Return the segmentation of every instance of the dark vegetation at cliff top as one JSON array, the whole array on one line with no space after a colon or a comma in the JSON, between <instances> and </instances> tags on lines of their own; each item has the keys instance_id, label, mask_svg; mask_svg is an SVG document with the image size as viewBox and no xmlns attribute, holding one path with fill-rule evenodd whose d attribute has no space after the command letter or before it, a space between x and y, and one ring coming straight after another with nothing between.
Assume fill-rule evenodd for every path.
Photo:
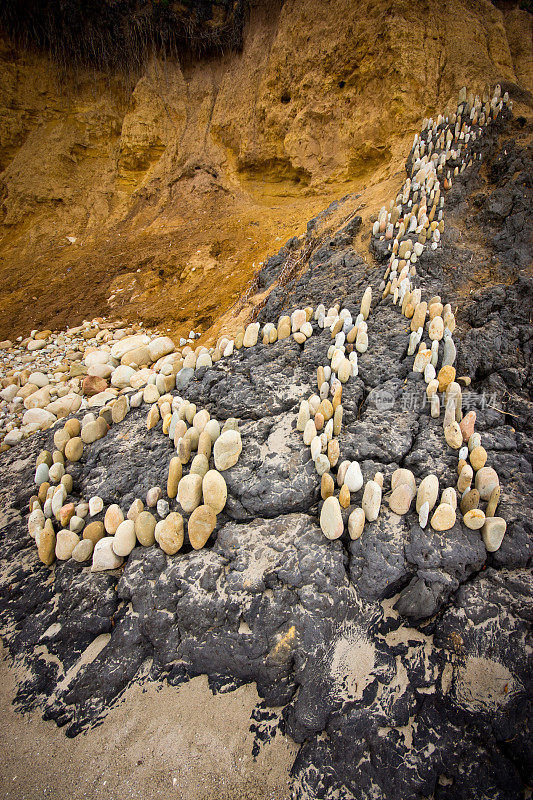
<instances>
[{"instance_id":1,"label":"dark vegetation at cliff top","mask_svg":"<svg viewBox=\"0 0 533 800\"><path fill-rule=\"evenodd\" d=\"M196 57L241 48L248 0L183 0L177 3L170 0L0 0L0 24L3 31L18 47L36 47L49 53L61 67L70 68L89 66L103 69L134 70L143 66L152 55L175 57L189 54Z\"/></svg>"}]
</instances>

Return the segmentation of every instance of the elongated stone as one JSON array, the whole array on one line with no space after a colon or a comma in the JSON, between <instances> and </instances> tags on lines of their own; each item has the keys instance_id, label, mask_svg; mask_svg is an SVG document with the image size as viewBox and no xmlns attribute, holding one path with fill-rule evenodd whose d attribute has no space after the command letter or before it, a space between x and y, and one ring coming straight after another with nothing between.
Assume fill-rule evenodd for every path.
<instances>
[{"instance_id":1,"label":"elongated stone","mask_svg":"<svg viewBox=\"0 0 533 800\"><path fill-rule=\"evenodd\" d=\"M129 555L136 545L135 524L132 520L124 520L117 528L114 535L113 548L114 553L118 556L124 557Z\"/></svg>"},{"instance_id":2,"label":"elongated stone","mask_svg":"<svg viewBox=\"0 0 533 800\"><path fill-rule=\"evenodd\" d=\"M416 510L419 514L422 506L426 501L428 504L428 513L432 510L435 505L438 498L439 488L439 482L438 477L434 474L430 474L422 480L418 488L416 499Z\"/></svg>"},{"instance_id":3,"label":"elongated stone","mask_svg":"<svg viewBox=\"0 0 533 800\"><path fill-rule=\"evenodd\" d=\"M353 540L360 538L363 532L366 519L365 513L362 508L356 508L350 515L348 519L348 529L350 537Z\"/></svg>"},{"instance_id":4,"label":"elongated stone","mask_svg":"<svg viewBox=\"0 0 533 800\"><path fill-rule=\"evenodd\" d=\"M365 290L362 299L361 303L360 312L365 320L368 318L370 310L372 298L372 289L369 285Z\"/></svg>"},{"instance_id":5,"label":"elongated stone","mask_svg":"<svg viewBox=\"0 0 533 800\"><path fill-rule=\"evenodd\" d=\"M330 496L324 501L320 516L320 526L326 538L331 540L339 538L343 534L344 528L340 505L338 500L335 496Z\"/></svg>"},{"instance_id":6,"label":"elongated stone","mask_svg":"<svg viewBox=\"0 0 533 800\"><path fill-rule=\"evenodd\" d=\"M428 500L423 502L419 510L419 524L421 528L425 528L427 526L430 509Z\"/></svg>"},{"instance_id":7,"label":"elongated stone","mask_svg":"<svg viewBox=\"0 0 533 800\"><path fill-rule=\"evenodd\" d=\"M382 496L382 490L380 485L374 480L369 480L366 485L363 493L362 504L362 509L365 514L366 520L371 521L378 519Z\"/></svg>"},{"instance_id":8,"label":"elongated stone","mask_svg":"<svg viewBox=\"0 0 533 800\"><path fill-rule=\"evenodd\" d=\"M457 483L457 489L461 494L468 489L471 485L473 478L473 470L471 466L466 463L459 475Z\"/></svg>"},{"instance_id":9,"label":"elongated stone","mask_svg":"<svg viewBox=\"0 0 533 800\"><path fill-rule=\"evenodd\" d=\"M197 474L190 474L183 477L180 481L178 486L177 499L183 510L187 513L191 512L200 505L202 494L202 477Z\"/></svg>"},{"instance_id":10,"label":"elongated stone","mask_svg":"<svg viewBox=\"0 0 533 800\"><path fill-rule=\"evenodd\" d=\"M495 516L496 509L498 505L500 499L501 489L499 485L492 490L489 498L485 512L486 517L491 517Z\"/></svg>"},{"instance_id":11,"label":"elongated stone","mask_svg":"<svg viewBox=\"0 0 533 800\"><path fill-rule=\"evenodd\" d=\"M327 472L322 475L321 482L321 497L324 501L329 497L333 496L334 492L334 481L330 473Z\"/></svg>"}]
</instances>

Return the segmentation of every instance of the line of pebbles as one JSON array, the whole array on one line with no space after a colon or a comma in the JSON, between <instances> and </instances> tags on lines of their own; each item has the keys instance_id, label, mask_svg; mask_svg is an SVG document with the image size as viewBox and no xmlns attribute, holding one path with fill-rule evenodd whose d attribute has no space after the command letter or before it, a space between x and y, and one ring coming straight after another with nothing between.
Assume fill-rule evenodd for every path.
<instances>
[{"instance_id":1,"label":"line of pebbles","mask_svg":"<svg viewBox=\"0 0 533 800\"><path fill-rule=\"evenodd\" d=\"M185 541L184 522L181 513L171 512L168 501L176 499L188 518L188 541L196 550L205 545L216 525L216 515L224 509L228 489L221 473L236 463L243 448L236 419L227 420L222 429L206 410L170 393L175 389L182 393L197 369L211 367L237 350L256 346L261 330L258 322L238 331L234 338L221 336L213 349L200 346L192 350L192 336L182 349L176 349L170 337L135 331L97 319L62 333L35 332L17 347L8 341L0 352L4 368L10 369L2 380L1 400L9 406L9 414L23 414L21 428L13 424L1 447L12 446L32 432L61 424L57 421L81 410L89 410L81 421L71 417L54 434L55 452L42 451L36 461L35 483L39 491L30 500L29 534L34 537L43 564L71 557L83 563L91 558L93 571L116 568L138 543L147 547L157 542L170 555L179 551ZM463 88L456 111L448 117L424 121L422 133L414 138L412 175L388 210L382 207L372 231L374 238L390 240L390 261L381 287L383 300L390 296L412 323L408 354L415 355L413 371L423 372L434 418L440 416L440 395L445 395L444 434L449 445L459 450L457 487L464 524L481 530L487 550L494 552L501 544L507 523L495 514L500 494L497 472L486 466L486 452L475 429L475 411L462 418L461 386L455 380L455 349L452 336L456 321L449 305L443 306L439 297L421 301L421 289L410 286L417 262L426 247L437 248L444 228L439 175L445 189L451 186L453 176L468 166L468 146L507 104L498 87L490 104L471 96ZM329 540L341 536L344 530L341 507L348 508L352 497L363 488L363 476L358 461L340 461L339 437L342 425L342 385L358 374L357 352L365 352L369 346L367 325L372 300L371 286L362 295L361 310L355 322L347 309L308 306L263 327L262 340L265 345L292 336L300 345L313 335L313 313L319 329L329 329L334 340L328 351L328 364L317 367L317 392L301 403L296 426L311 449L324 500L319 520L324 534ZM149 431L161 421L163 432L175 442L176 454L171 459L164 499L160 486L151 488L145 499L147 508L156 508L157 516L147 510L142 500L136 499L126 514L115 504L106 509L103 522L89 520L104 510L102 498L66 502L73 491L67 463L82 459L85 448L108 432L110 425L121 423L131 408L149 404L146 426ZM453 486L442 491L439 504L439 478L427 475L418 486L411 470L399 469L392 473L390 498L387 498L392 512L406 515L416 494L416 509L423 528L435 507L429 524L437 531L449 530L456 522L457 494ZM360 538L366 521L377 520L382 502L383 473L365 484L361 504L347 518L351 539ZM428 349L421 338L429 314L428 337L433 341ZM337 466L338 499L330 470ZM439 342L443 341L442 364L438 374ZM346 358L346 343L355 346ZM188 475L182 470L193 458ZM488 501L484 512L479 501Z\"/></svg>"}]
</instances>

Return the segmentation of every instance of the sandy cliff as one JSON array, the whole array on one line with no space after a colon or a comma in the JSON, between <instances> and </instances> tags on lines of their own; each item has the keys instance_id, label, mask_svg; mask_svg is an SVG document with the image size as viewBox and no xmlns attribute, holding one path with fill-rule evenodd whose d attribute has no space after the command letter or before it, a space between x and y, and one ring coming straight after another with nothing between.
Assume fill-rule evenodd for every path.
<instances>
[{"instance_id":1,"label":"sandy cliff","mask_svg":"<svg viewBox=\"0 0 533 800\"><path fill-rule=\"evenodd\" d=\"M204 330L241 295L258 264L291 236L302 232L306 220L342 194L360 191L400 170L408 141L424 114L437 113L464 83L476 91L501 79L517 86L510 92L527 105L533 82L532 15L510 3L498 8L486 0L435 4L390 0L355 4L349 0L288 0L284 3L257 2L251 9L242 52L193 63L152 60L141 75L128 77L79 72L65 80L46 56L15 49L5 41L0 49L0 288L0 336L23 334L32 328L113 313L186 334L191 327Z\"/></svg>"}]
</instances>

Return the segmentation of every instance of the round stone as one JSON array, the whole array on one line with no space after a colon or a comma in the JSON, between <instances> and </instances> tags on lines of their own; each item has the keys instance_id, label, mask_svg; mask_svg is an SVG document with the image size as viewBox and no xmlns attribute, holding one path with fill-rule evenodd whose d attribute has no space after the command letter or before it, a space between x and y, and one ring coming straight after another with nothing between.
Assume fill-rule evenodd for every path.
<instances>
[{"instance_id":1,"label":"round stone","mask_svg":"<svg viewBox=\"0 0 533 800\"><path fill-rule=\"evenodd\" d=\"M344 528L340 504L336 497L332 496L326 499L323 504L320 517L320 526L326 538L331 540L339 538L343 534Z\"/></svg>"},{"instance_id":2,"label":"round stone","mask_svg":"<svg viewBox=\"0 0 533 800\"><path fill-rule=\"evenodd\" d=\"M104 526L102 522L98 521L93 521L86 526L83 531L83 538L90 540L93 544L94 547L97 542L104 537Z\"/></svg>"},{"instance_id":3,"label":"round stone","mask_svg":"<svg viewBox=\"0 0 533 800\"><path fill-rule=\"evenodd\" d=\"M80 460L82 456L84 447L81 437L74 437L70 438L65 447L65 456L68 460L72 462L76 462Z\"/></svg>"},{"instance_id":4,"label":"round stone","mask_svg":"<svg viewBox=\"0 0 533 800\"><path fill-rule=\"evenodd\" d=\"M408 485L411 489L413 497L416 492L416 482L415 477L411 470L400 468L393 472L391 479L391 489L394 490L399 486L403 484Z\"/></svg>"},{"instance_id":5,"label":"round stone","mask_svg":"<svg viewBox=\"0 0 533 800\"><path fill-rule=\"evenodd\" d=\"M57 560L68 560L72 555L74 549L80 540L77 534L69 530L64 529L57 532L55 553Z\"/></svg>"},{"instance_id":6,"label":"round stone","mask_svg":"<svg viewBox=\"0 0 533 800\"><path fill-rule=\"evenodd\" d=\"M123 520L117 528L114 536L113 549L116 555L123 557L128 556L134 548L136 544L135 523L130 520Z\"/></svg>"},{"instance_id":7,"label":"round stone","mask_svg":"<svg viewBox=\"0 0 533 800\"><path fill-rule=\"evenodd\" d=\"M189 519L188 524L188 532L189 540L193 548L197 550L202 548L206 543L214 529L216 525L216 514L212 507L208 505L200 505L194 510Z\"/></svg>"},{"instance_id":8,"label":"round stone","mask_svg":"<svg viewBox=\"0 0 533 800\"><path fill-rule=\"evenodd\" d=\"M108 507L104 517L104 526L107 533L113 535L124 520L124 515L118 504L113 504Z\"/></svg>"},{"instance_id":9,"label":"round stone","mask_svg":"<svg viewBox=\"0 0 533 800\"><path fill-rule=\"evenodd\" d=\"M152 508L156 506L162 494L162 489L158 486L154 486L149 489L146 496L146 503L147 507Z\"/></svg>"},{"instance_id":10,"label":"round stone","mask_svg":"<svg viewBox=\"0 0 533 800\"><path fill-rule=\"evenodd\" d=\"M393 512L399 515L404 515L409 511L413 497L413 490L411 486L405 483L403 483L396 486L393 490L389 500L389 506Z\"/></svg>"},{"instance_id":11,"label":"round stone","mask_svg":"<svg viewBox=\"0 0 533 800\"><path fill-rule=\"evenodd\" d=\"M155 542L155 538L154 534L156 525L156 520L153 514L147 511L141 511L138 515L134 522L135 535L140 544L146 547L153 545Z\"/></svg>"},{"instance_id":12,"label":"round stone","mask_svg":"<svg viewBox=\"0 0 533 800\"><path fill-rule=\"evenodd\" d=\"M366 520L371 521L375 521L378 517L381 503L382 493L382 489L376 481L371 480L367 482L364 491L362 501L362 509L365 514Z\"/></svg>"},{"instance_id":13,"label":"round stone","mask_svg":"<svg viewBox=\"0 0 533 800\"><path fill-rule=\"evenodd\" d=\"M360 466L357 461L352 461L346 470L343 483L346 485L351 494L360 490L363 485L363 478Z\"/></svg>"},{"instance_id":14,"label":"round stone","mask_svg":"<svg viewBox=\"0 0 533 800\"><path fill-rule=\"evenodd\" d=\"M94 547L91 571L96 572L115 569L119 567L123 564L124 559L116 554L113 549L114 537L104 537L97 542Z\"/></svg>"},{"instance_id":15,"label":"round stone","mask_svg":"<svg viewBox=\"0 0 533 800\"><path fill-rule=\"evenodd\" d=\"M94 546L93 542L89 539L84 538L76 544L72 552L72 558L76 561L82 563L90 559L93 553Z\"/></svg>"},{"instance_id":16,"label":"round stone","mask_svg":"<svg viewBox=\"0 0 533 800\"><path fill-rule=\"evenodd\" d=\"M482 534L486 549L489 552L494 552L498 550L503 540L506 530L506 521L500 517L487 517L482 529Z\"/></svg>"},{"instance_id":17,"label":"round stone","mask_svg":"<svg viewBox=\"0 0 533 800\"><path fill-rule=\"evenodd\" d=\"M215 466L217 470L222 471L234 466L237 462L242 449L242 444L240 432L232 430L226 430L215 441L213 450Z\"/></svg>"},{"instance_id":18,"label":"round stone","mask_svg":"<svg viewBox=\"0 0 533 800\"><path fill-rule=\"evenodd\" d=\"M445 531L450 529L454 526L456 519L456 513L454 509L449 503L441 503L435 511L431 519L431 527L437 531Z\"/></svg>"},{"instance_id":19,"label":"round stone","mask_svg":"<svg viewBox=\"0 0 533 800\"><path fill-rule=\"evenodd\" d=\"M473 448L470 454L470 462L474 470L478 471L484 467L486 463L487 459L487 452L482 445Z\"/></svg>"},{"instance_id":20,"label":"round stone","mask_svg":"<svg viewBox=\"0 0 533 800\"><path fill-rule=\"evenodd\" d=\"M220 513L226 505L227 497L227 485L222 475L217 470L209 470L204 475L202 483L202 490L203 502L214 510L215 514Z\"/></svg>"},{"instance_id":21,"label":"round stone","mask_svg":"<svg viewBox=\"0 0 533 800\"><path fill-rule=\"evenodd\" d=\"M499 484L499 479L495 470L491 467L487 467L485 466L477 471L475 479L475 487L479 492L481 500L488 500L492 492Z\"/></svg>"},{"instance_id":22,"label":"round stone","mask_svg":"<svg viewBox=\"0 0 533 800\"><path fill-rule=\"evenodd\" d=\"M360 538L363 532L366 518L365 513L362 508L356 508L351 513L348 519L348 529L350 537L353 540Z\"/></svg>"},{"instance_id":23,"label":"round stone","mask_svg":"<svg viewBox=\"0 0 533 800\"><path fill-rule=\"evenodd\" d=\"M184 525L182 515L177 512L171 512L165 519L158 522L155 528L155 538L162 550L169 555L173 555L181 549L184 539Z\"/></svg>"},{"instance_id":24,"label":"round stone","mask_svg":"<svg viewBox=\"0 0 533 800\"><path fill-rule=\"evenodd\" d=\"M474 530L478 530L484 525L485 521L485 515L483 511L478 508L474 508L465 513L463 517L464 524L470 529Z\"/></svg>"},{"instance_id":25,"label":"round stone","mask_svg":"<svg viewBox=\"0 0 533 800\"><path fill-rule=\"evenodd\" d=\"M187 513L194 511L201 504L202 490L202 477L197 474L189 474L181 479L178 486L177 499L183 510Z\"/></svg>"},{"instance_id":26,"label":"round stone","mask_svg":"<svg viewBox=\"0 0 533 800\"><path fill-rule=\"evenodd\" d=\"M439 392L444 392L450 383L451 384L455 379L456 371L454 367L450 365L446 365L441 368L437 376L438 381L439 385Z\"/></svg>"}]
</instances>

